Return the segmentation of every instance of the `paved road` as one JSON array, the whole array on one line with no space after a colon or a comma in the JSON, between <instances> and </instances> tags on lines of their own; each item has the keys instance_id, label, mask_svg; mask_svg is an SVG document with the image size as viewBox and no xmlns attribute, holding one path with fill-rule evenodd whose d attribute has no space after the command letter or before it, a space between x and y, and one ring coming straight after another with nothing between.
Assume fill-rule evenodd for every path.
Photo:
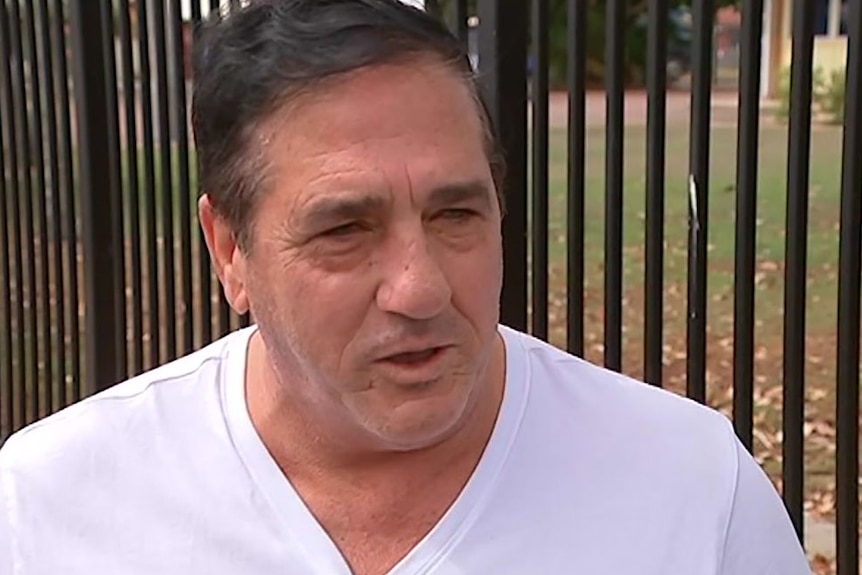
<instances>
[{"instance_id":1,"label":"paved road","mask_svg":"<svg viewBox=\"0 0 862 575\"><path fill-rule=\"evenodd\" d=\"M714 92L712 98L711 118L714 125L735 125L737 120L737 94L733 92ZM626 92L624 99L624 108L625 126L646 126L648 96L645 91L638 90ZM688 124L690 120L690 93L686 91L670 91L666 98L666 115L668 124ZM606 96L604 91L590 91L586 98L586 117L588 126L602 126L606 118ZM552 128L567 126L568 106L567 94L563 92L555 92L550 95L549 122Z\"/></svg>"}]
</instances>

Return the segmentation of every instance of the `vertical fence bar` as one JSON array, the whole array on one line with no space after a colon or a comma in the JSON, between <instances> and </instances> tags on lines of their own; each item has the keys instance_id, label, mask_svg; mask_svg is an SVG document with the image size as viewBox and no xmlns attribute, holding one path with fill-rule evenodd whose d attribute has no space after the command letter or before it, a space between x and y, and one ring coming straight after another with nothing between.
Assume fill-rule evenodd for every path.
<instances>
[{"instance_id":1,"label":"vertical fence bar","mask_svg":"<svg viewBox=\"0 0 862 575\"><path fill-rule=\"evenodd\" d=\"M532 104L532 293L532 335L546 341L548 337L548 162L549 141L548 58L548 0L533 0L532 28L533 59L531 100Z\"/></svg>"},{"instance_id":2,"label":"vertical fence bar","mask_svg":"<svg viewBox=\"0 0 862 575\"><path fill-rule=\"evenodd\" d=\"M93 0L72 0L71 14L77 111L85 276L86 280L86 333L87 377L96 390L104 388L122 379L118 340L119 324L117 299L122 292L122 286L116 285L117 250L120 249L121 239L116 237L116 225L103 225L114 217L114 204L117 200L117 190L111 188L111 174L105 168L111 161L109 150L112 143L106 110L108 106L106 73L103 54L103 11L106 7L104 2Z\"/></svg>"},{"instance_id":3,"label":"vertical fence bar","mask_svg":"<svg viewBox=\"0 0 862 575\"><path fill-rule=\"evenodd\" d=\"M212 274L209 255L202 230L198 224L196 233L198 252L197 260L198 264L200 304L200 339L201 345L205 345L212 341L213 333L212 325L213 321L212 298ZM193 44L197 41L197 33L201 19L201 6L196 2L192 2L192 17L194 25ZM199 220L195 220L199 225Z\"/></svg>"},{"instance_id":4,"label":"vertical fence bar","mask_svg":"<svg viewBox=\"0 0 862 575\"><path fill-rule=\"evenodd\" d=\"M583 357L584 351L584 321L585 303L584 299L585 265L585 194L586 140L586 73L587 53L586 49L587 5L581 0L567 0L567 11L569 31L567 35L568 126L568 147L567 170L568 174L567 215L567 351Z\"/></svg>"},{"instance_id":5,"label":"vertical fence bar","mask_svg":"<svg viewBox=\"0 0 862 575\"><path fill-rule=\"evenodd\" d=\"M467 0L454 0L454 7L455 31L459 39L467 46L468 36L469 31L468 24Z\"/></svg>"},{"instance_id":6,"label":"vertical fence bar","mask_svg":"<svg viewBox=\"0 0 862 575\"><path fill-rule=\"evenodd\" d=\"M648 6L647 75L648 107L647 122L645 266L644 377L646 382L658 386L662 384L663 336L663 296L665 176L667 52L667 17L668 11L667 0L653 0Z\"/></svg>"},{"instance_id":7,"label":"vertical fence bar","mask_svg":"<svg viewBox=\"0 0 862 575\"><path fill-rule=\"evenodd\" d=\"M604 364L608 368L619 372L622 368L622 318L623 218L624 119L625 65L625 21L626 5L624 0L608 0L606 4L605 58L606 108L605 185L605 221Z\"/></svg>"},{"instance_id":8,"label":"vertical fence bar","mask_svg":"<svg viewBox=\"0 0 862 575\"><path fill-rule=\"evenodd\" d=\"M147 265L146 270L148 294L146 314L148 318L147 326L149 341L149 361L145 367L150 368L159 364L161 360L161 329L160 314L157 217L156 210L156 197L157 191L154 154L154 131L152 113L152 76L150 60L149 15L146 2L138 1L136 5L138 12L138 31L139 61L141 84L141 102L143 183L142 188L143 197L147 252Z\"/></svg>"},{"instance_id":9,"label":"vertical fence bar","mask_svg":"<svg viewBox=\"0 0 862 575\"><path fill-rule=\"evenodd\" d=\"M744 0L742 6L742 27L739 81L739 118L737 132L736 210L734 329L734 368L733 419L737 435L748 450L752 451L753 431L754 333L755 310L754 306L756 239L757 187L759 146L761 49L764 5L763 0Z\"/></svg>"},{"instance_id":10,"label":"vertical fence bar","mask_svg":"<svg viewBox=\"0 0 862 575\"><path fill-rule=\"evenodd\" d=\"M182 328L179 352L183 356L193 349L193 320L191 229L191 202L186 87L185 52L185 37L181 8L179 0L172 0L169 4L171 11L169 17L172 33L173 86L174 130L177 141L177 172L178 180L177 191L179 195L178 208L179 230L179 270L182 316Z\"/></svg>"},{"instance_id":11,"label":"vertical fence bar","mask_svg":"<svg viewBox=\"0 0 862 575\"><path fill-rule=\"evenodd\" d=\"M5 142L0 137L0 313L4 319L0 336L0 446L13 431L11 408L13 403L12 394L12 337L11 333L12 321L12 314L11 291L10 287L11 277L7 212L6 203L9 195L7 190L6 175ZM4 121L2 108L0 108L0 120ZM5 10L4 6L0 10Z\"/></svg>"},{"instance_id":12,"label":"vertical fence bar","mask_svg":"<svg viewBox=\"0 0 862 575\"><path fill-rule=\"evenodd\" d=\"M124 96L125 124L126 136L125 140L128 199L128 211L129 231L128 236L130 261L131 325L128 368L131 376L143 371L143 293L141 261L141 220L138 164L137 107L136 88L129 0L119 0L118 15L121 66L123 71L122 80L122 88Z\"/></svg>"},{"instance_id":13,"label":"vertical fence bar","mask_svg":"<svg viewBox=\"0 0 862 575\"><path fill-rule=\"evenodd\" d=\"M850 2L847 24L848 34L843 151L839 261L837 377L836 419L837 427L836 485L837 569L839 575L854 575L859 573L859 351L860 325L860 243L862 239L862 114L862 13L862 2Z\"/></svg>"},{"instance_id":14,"label":"vertical fence bar","mask_svg":"<svg viewBox=\"0 0 862 575\"><path fill-rule=\"evenodd\" d=\"M32 384L33 401L37 419L46 416L50 411L50 390L52 375L51 347L50 343L51 313L49 294L46 193L45 158L43 143L42 104L44 97L42 88L43 82L40 60L43 55L38 52L35 16L33 2L25 2L22 14L26 33L26 50L29 55L29 65L27 69L31 88L28 99L32 112L32 121L28 144L33 153L33 167L35 171L35 179L31 194L33 204L32 211L30 245L30 258L36 269L31 286L31 310L35 310L36 346L32 351L36 362Z\"/></svg>"},{"instance_id":15,"label":"vertical fence bar","mask_svg":"<svg viewBox=\"0 0 862 575\"><path fill-rule=\"evenodd\" d=\"M26 422L25 391L26 387L24 309L22 226L18 201L21 194L22 184L20 180L17 116L12 70L13 58L7 57L0 62L0 85L5 96L2 100L6 121L3 125L9 156L9 202L7 206L7 220L10 224L8 232L11 246L10 259L15 262L13 280L15 288L12 292L14 299L11 317L14 317L13 354L13 378L9 404L12 414L12 429L21 428ZM12 36L12 28L20 25L16 12L9 12L5 1L0 12L3 17L0 27L2 33L4 53L21 57L21 50L15 48Z\"/></svg>"},{"instance_id":16,"label":"vertical fence bar","mask_svg":"<svg viewBox=\"0 0 862 575\"><path fill-rule=\"evenodd\" d=\"M195 36L202 19L202 13L201 0L195 0L190 3L190 9L192 25L192 39L194 40Z\"/></svg>"},{"instance_id":17,"label":"vertical fence bar","mask_svg":"<svg viewBox=\"0 0 862 575\"><path fill-rule=\"evenodd\" d=\"M231 309L222 287L219 284L218 291L218 301L219 335L220 337L225 335L231 330Z\"/></svg>"},{"instance_id":18,"label":"vertical fence bar","mask_svg":"<svg viewBox=\"0 0 862 575\"><path fill-rule=\"evenodd\" d=\"M60 223L60 165L57 129L56 96L54 77L54 60L51 39L51 23L47 0L38 0L36 5L37 17L39 24L39 40L40 50L43 55L42 77L44 98L43 103L48 149L50 189L45 187L45 200L46 212L50 212L50 229L46 220L45 235L51 247L50 259L53 276L46 281L51 291L49 303L52 310L48 317L49 340L47 340L48 354L57 368L46 367L49 396L47 400L48 411L52 412L62 406L61 396L66 375L65 366L64 341L65 328L62 283L62 239Z\"/></svg>"},{"instance_id":19,"label":"vertical fence bar","mask_svg":"<svg viewBox=\"0 0 862 575\"><path fill-rule=\"evenodd\" d=\"M13 379L12 310L11 269L10 262L11 258L10 247L8 202L12 195L10 190L14 165L7 166L6 150L13 147L6 135L7 131L1 127L9 125L11 118L7 113L8 108L7 103L11 96L3 69L6 65L0 64L0 274L0 312L3 318L0 339L0 445L13 431L14 427L12 415L13 398L12 391L14 383ZM7 38L7 19L5 2L0 2L0 53L9 54Z\"/></svg>"},{"instance_id":20,"label":"vertical fence bar","mask_svg":"<svg viewBox=\"0 0 862 575\"><path fill-rule=\"evenodd\" d=\"M102 14L102 51L106 90L105 98L106 106L105 111L107 123L108 147L107 151L109 162L107 169L109 176L110 188L113 194L111 217L109 224L112 228L112 237L117 241L115 253L115 263L113 267L114 285L118 292L113 302L115 306L114 315L117 361L118 374L128 375L127 362L127 330L125 298L125 244L123 214L123 188L121 172L118 105L113 0L103 5Z\"/></svg>"},{"instance_id":21,"label":"vertical fence bar","mask_svg":"<svg viewBox=\"0 0 862 575\"><path fill-rule=\"evenodd\" d=\"M687 336L687 396L702 403L706 401L706 344L708 201L711 112L711 95L713 52L712 46L714 7L713 0L694 0L692 7L694 34L691 104L690 145L690 183L695 189L690 191L690 207Z\"/></svg>"},{"instance_id":22,"label":"vertical fence bar","mask_svg":"<svg viewBox=\"0 0 862 575\"><path fill-rule=\"evenodd\" d=\"M231 309L224 293L223 289L219 284L217 291L218 301L217 299L218 315L219 335L222 336L228 333L230 329ZM211 10L215 10L219 14L219 0L210 0L210 4Z\"/></svg>"},{"instance_id":23,"label":"vertical fence bar","mask_svg":"<svg viewBox=\"0 0 862 575\"><path fill-rule=\"evenodd\" d=\"M493 122L506 157L507 167L506 196L507 214L503 222L504 264L504 279L502 292L501 322L516 329L527 331L527 264L526 145L527 131L526 80L527 30L524 24L528 20L529 12L526 0L478 0L478 7L480 23L479 46L482 89Z\"/></svg>"},{"instance_id":24,"label":"vertical fence bar","mask_svg":"<svg viewBox=\"0 0 862 575\"><path fill-rule=\"evenodd\" d=\"M174 247L174 200L172 172L172 146L170 128L170 119L168 84L166 37L166 22L163 0L152 3L153 35L155 50L156 77L155 82L158 116L158 136L159 166L161 175L157 192L161 198L161 240L165 304L166 312L164 325L166 354L168 362L176 357L176 297Z\"/></svg>"},{"instance_id":25,"label":"vertical fence bar","mask_svg":"<svg viewBox=\"0 0 862 575\"><path fill-rule=\"evenodd\" d=\"M63 346L68 359L68 380L63 380L61 405L65 405L83 395L83 381L81 375L81 350L77 250L78 241L74 187L75 180L71 130L69 77L67 59L67 45L64 24L67 18L63 0L54 0L53 6L55 16L52 20L53 46L57 67L55 71L58 90L57 108L58 112L59 149L60 163L61 227L65 245L64 256L67 272L65 276L62 289L68 320L68 346Z\"/></svg>"},{"instance_id":26,"label":"vertical fence bar","mask_svg":"<svg viewBox=\"0 0 862 575\"><path fill-rule=\"evenodd\" d=\"M803 462L804 439L803 434L804 410L805 348L806 262L808 215L808 198L814 30L814 0L797 0L793 6L793 49L791 61L791 97L788 139L788 193L786 223L784 343L783 450L784 499L800 539L803 539L803 499L804 495Z\"/></svg>"},{"instance_id":27,"label":"vertical fence bar","mask_svg":"<svg viewBox=\"0 0 862 575\"><path fill-rule=\"evenodd\" d=\"M25 422L29 423L37 419L36 393L35 388L38 376L38 357L36 288L36 261L33 242L34 235L32 198L33 194L32 175L31 171L33 166L30 144L30 114L27 108L27 78L25 70L25 55L22 34L22 21L19 2L12 2L10 11L12 50L18 53L12 73L13 95L13 108L18 122L14 122L20 162L18 166L21 177L18 190L19 240L26 247L26 251L19 252L19 257L23 255L24 259L19 261L24 271L22 284L19 291L26 314L21 316L23 330L21 336L22 352L22 361L27 367L18 399Z\"/></svg>"},{"instance_id":28,"label":"vertical fence bar","mask_svg":"<svg viewBox=\"0 0 862 575\"><path fill-rule=\"evenodd\" d=\"M2 174L2 211L0 223L3 234L4 273L5 285L0 287L3 291L7 321L3 322L3 329L8 355L3 358L2 372L5 377L6 384L0 389L1 413L5 418L5 431L0 430L0 434L5 438L16 429L15 406L15 390L17 386L17 346L13 337L13 324L20 322L16 313L18 298L15 293L18 288L20 264L16 264L14 269L11 264L15 254L15 237L21 238L17 233L14 201L17 195L18 184L17 167L17 152L15 148L15 135L12 123L12 77L10 67L11 58L7 57L0 60L0 145L3 149ZM0 2L0 52L11 55L12 51L9 36L9 16L5 2Z\"/></svg>"}]
</instances>

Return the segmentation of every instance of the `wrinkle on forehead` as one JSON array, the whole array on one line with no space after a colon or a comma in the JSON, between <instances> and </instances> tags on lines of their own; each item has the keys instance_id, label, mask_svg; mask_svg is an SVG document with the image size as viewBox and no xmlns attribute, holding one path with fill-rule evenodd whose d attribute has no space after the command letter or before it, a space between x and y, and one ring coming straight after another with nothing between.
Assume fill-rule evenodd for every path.
<instances>
[{"instance_id":1,"label":"wrinkle on forehead","mask_svg":"<svg viewBox=\"0 0 862 575\"><path fill-rule=\"evenodd\" d=\"M309 193L354 186L364 191L393 192L393 188L406 190L412 203L416 202L416 193L423 187L443 184L450 175L476 178L476 154L487 164L481 119L474 111L475 104L469 89L457 75L440 63L412 65L386 65L352 72L332 81L329 87L320 85L283 105L257 126L253 140L271 175L278 188L295 188L295 193L286 193L283 198L295 206L308 199ZM428 84L434 85L439 97L429 99ZM470 130L475 130L475 148L470 135Z\"/></svg>"},{"instance_id":2,"label":"wrinkle on forehead","mask_svg":"<svg viewBox=\"0 0 862 575\"><path fill-rule=\"evenodd\" d=\"M415 190L411 176L409 166L405 165L404 170L404 179L406 184L406 188L411 207L417 205L417 199L415 194Z\"/></svg>"}]
</instances>

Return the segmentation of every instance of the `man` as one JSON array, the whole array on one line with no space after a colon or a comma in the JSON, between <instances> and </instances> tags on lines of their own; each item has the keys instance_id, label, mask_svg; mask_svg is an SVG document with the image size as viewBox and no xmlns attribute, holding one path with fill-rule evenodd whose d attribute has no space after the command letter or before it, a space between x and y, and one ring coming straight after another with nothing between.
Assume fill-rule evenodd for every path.
<instances>
[{"instance_id":1,"label":"man","mask_svg":"<svg viewBox=\"0 0 862 575\"><path fill-rule=\"evenodd\" d=\"M462 46L431 18L394 0L273 0L253 2L205 31L197 59L193 118L200 165L200 217L215 268L235 311L251 311L256 323L190 355L87 399L12 436L0 455L0 572L20 574L226 574L447 575L481 574L797 575L810 572L780 500L766 477L737 441L726 417L687 400L600 369L497 323L502 270L500 197L502 164Z\"/></svg>"}]
</instances>

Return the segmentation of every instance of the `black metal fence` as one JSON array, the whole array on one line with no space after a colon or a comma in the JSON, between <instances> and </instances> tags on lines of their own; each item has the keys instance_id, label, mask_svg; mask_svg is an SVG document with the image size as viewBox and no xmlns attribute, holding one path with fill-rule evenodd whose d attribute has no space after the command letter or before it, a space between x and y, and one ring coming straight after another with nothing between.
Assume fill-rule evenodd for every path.
<instances>
[{"instance_id":1,"label":"black metal fence","mask_svg":"<svg viewBox=\"0 0 862 575\"><path fill-rule=\"evenodd\" d=\"M97 390L195 349L250 320L232 314L212 273L196 220L196 164L189 134L189 52L196 24L209 12L239 6L236 1L2 0L0 7L0 339L0 438ZM668 236L681 226L685 238L684 393L697 401L708 402L708 377L710 214L713 125L713 1L692 1L693 41L685 161L670 150L667 74L668 0L650 0L647 10L646 112L642 215L629 215L627 88L625 83L626 1L606 0L603 115L599 132L589 116L596 94L587 88L589 2L566 0L567 91L563 127L552 125L559 99L548 94L550 1L478 0L475 15L463 0L429 2L467 42L470 20L478 19L478 52L484 93L508 157L503 322L547 339L562 331L560 344L577 355L589 355L591 322L599 324L598 359L612 369L624 370L625 312L633 294L640 294L642 378L655 386L668 383ZM806 319L812 130L813 0L793 1L792 68L785 160L783 325L772 325L783 341L782 360L770 377L781 382L781 451L778 483L801 538L804 534L806 419ZM835 482L838 574L858 573L860 232L862 221L862 1L850 0L844 102L842 157L833 160L841 175L836 307L833 421L837 424L832 473ZM732 288L732 417L744 445L755 450L757 236L762 147L761 56L763 0L742 0L739 55ZM688 161L684 219L668 220L669 165ZM629 276L626 237L633 221L642 230L642 268ZM604 201L601 246L590 245L588 204L596 195ZM592 143L602 148L603 189L591 188ZM590 256L600 252L600 297L591 301ZM562 231L553 224L555 211L564 213ZM554 277L557 261L563 262L563 277ZM593 302L604 316L592 321Z\"/></svg>"}]
</instances>

